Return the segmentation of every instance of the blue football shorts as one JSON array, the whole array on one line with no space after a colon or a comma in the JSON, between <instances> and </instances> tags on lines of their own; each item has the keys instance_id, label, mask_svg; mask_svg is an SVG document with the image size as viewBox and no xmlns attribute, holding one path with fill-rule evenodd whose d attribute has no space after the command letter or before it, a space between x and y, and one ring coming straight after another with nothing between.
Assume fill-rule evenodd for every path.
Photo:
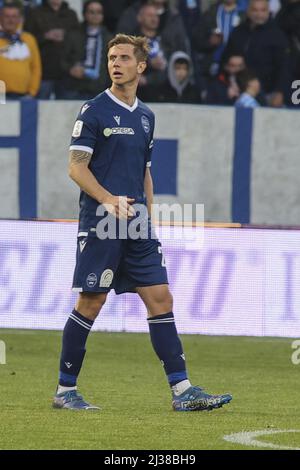
<instances>
[{"instance_id":1,"label":"blue football shorts","mask_svg":"<svg viewBox=\"0 0 300 470\"><path fill-rule=\"evenodd\" d=\"M167 272L160 242L157 238L119 239L99 239L95 231L83 232L78 232L76 263L73 280L73 291L82 292L108 292L113 288L118 295L127 292L135 292L135 287L140 287L163 284L168 284ZM151 233L151 224L149 220L148 225L148 232Z\"/></svg>"}]
</instances>

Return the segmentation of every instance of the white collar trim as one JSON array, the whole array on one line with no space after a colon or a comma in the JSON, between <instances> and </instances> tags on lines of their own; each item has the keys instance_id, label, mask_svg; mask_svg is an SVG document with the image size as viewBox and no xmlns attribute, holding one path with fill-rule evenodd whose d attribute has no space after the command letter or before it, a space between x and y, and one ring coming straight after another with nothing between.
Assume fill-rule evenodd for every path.
<instances>
[{"instance_id":1,"label":"white collar trim","mask_svg":"<svg viewBox=\"0 0 300 470\"><path fill-rule=\"evenodd\" d=\"M108 89L105 90L106 93L114 102L123 107L131 112L132 112L136 109L138 105L138 100L136 96L136 98L133 105L131 106L127 105L127 104L120 100Z\"/></svg>"}]
</instances>

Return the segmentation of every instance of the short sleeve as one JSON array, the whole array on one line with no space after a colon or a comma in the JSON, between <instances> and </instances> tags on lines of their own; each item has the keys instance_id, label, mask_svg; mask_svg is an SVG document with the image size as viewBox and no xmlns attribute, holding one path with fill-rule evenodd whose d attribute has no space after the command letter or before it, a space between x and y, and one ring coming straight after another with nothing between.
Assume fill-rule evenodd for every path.
<instances>
[{"instance_id":1,"label":"short sleeve","mask_svg":"<svg viewBox=\"0 0 300 470\"><path fill-rule=\"evenodd\" d=\"M82 106L75 123L73 128L71 142L70 146L70 150L79 150L86 151L93 154L97 139L98 129L98 121L92 106L87 103Z\"/></svg>"}]
</instances>

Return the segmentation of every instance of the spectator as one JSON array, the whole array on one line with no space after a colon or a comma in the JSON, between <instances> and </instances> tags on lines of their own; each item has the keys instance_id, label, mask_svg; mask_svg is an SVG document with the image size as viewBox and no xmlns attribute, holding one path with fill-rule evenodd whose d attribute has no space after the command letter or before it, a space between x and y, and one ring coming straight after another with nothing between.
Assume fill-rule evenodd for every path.
<instances>
[{"instance_id":1,"label":"spectator","mask_svg":"<svg viewBox=\"0 0 300 470\"><path fill-rule=\"evenodd\" d=\"M299 79L300 75L300 0L289 0L284 3L276 18L277 22L279 26L284 32L288 38L291 52L291 68L292 80Z\"/></svg>"},{"instance_id":2,"label":"spectator","mask_svg":"<svg viewBox=\"0 0 300 470\"><path fill-rule=\"evenodd\" d=\"M243 56L233 55L228 58L221 71L220 74L211 81L208 86L207 95L205 100L208 104L223 105L233 105L240 94L240 90L237 83L236 79L236 75L240 72L245 69L245 61Z\"/></svg>"},{"instance_id":3,"label":"spectator","mask_svg":"<svg viewBox=\"0 0 300 470\"><path fill-rule=\"evenodd\" d=\"M64 51L62 59L62 67L66 74L64 81L65 90L63 96L64 99L78 99L87 100L92 98L109 86L109 81L106 64L107 45L112 36L103 24L104 19L102 3L98 0L89 0L84 4L83 11L84 21L79 30L71 31L66 37Z\"/></svg>"},{"instance_id":4,"label":"spectator","mask_svg":"<svg viewBox=\"0 0 300 470\"><path fill-rule=\"evenodd\" d=\"M269 5L267 0L250 0L247 15L247 19L232 32L227 45L224 56L236 54L244 56L248 67L254 70L257 74L262 86L263 92L267 94L268 103L272 106L279 107L283 105L284 101L284 94L288 86L288 42L284 34L270 17Z\"/></svg>"},{"instance_id":5,"label":"spectator","mask_svg":"<svg viewBox=\"0 0 300 470\"><path fill-rule=\"evenodd\" d=\"M201 10L204 14L212 5L215 5L219 3L219 1L217 0L201 0ZM249 0L237 0L237 3L239 7L240 11L246 11L248 7ZM272 0L271 0L269 1L274 1ZM278 0L274 0L276 1Z\"/></svg>"},{"instance_id":6,"label":"spectator","mask_svg":"<svg viewBox=\"0 0 300 470\"><path fill-rule=\"evenodd\" d=\"M140 10L142 6L148 2L148 0L136 0L135 2L123 11L121 15L117 24L117 32L128 34L133 34L138 27L138 22L137 18Z\"/></svg>"},{"instance_id":7,"label":"spectator","mask_svg":"<svg viewBox=\"0 0 300 470\"><path fill-rule=\"evenodd\" d=\"M19 0L20 3L22 3L24 15L25 21L32 8L34 8L42 4L42 0ZM6 3L9 0L5 0Z\"/></svg>"},{"instance_id":8,"label":"spectator","mask_svg":"<svg viewBox=\"0 0 300 470\"><path fill-rule=\"evenodd\" d=\"M105 24L111 33L114 33L116 30L118 21L120 17L124 10L133 4L137 0L102 0L104 10Z\"/></svg>"},{"instance_id":9,"label":"spectator","mask_svg":"<svg viewBox=\"0 0 300 470\"><path fill-rule=\"evenodd\" d=\"M192 32L194 28L199 21L201 12L201 0L179 0L178 2L179 10L185 26L186 32L191 41L192 38Z\"/></svg>"},{"instance_id":10,"label":"spectator","mask_svg":"<svg viewBox=\"0 0 300 470\"><path fill-rule=\"evenodd\" d=\"M201 0L201 9L202 13L204 13L213 5L217 4L218 2L218 0Z\"/></svg>"},{"instance_id":11,"label":"spectator","mask_svg":"<svg viewBox=\"0 0 300 470\"><path fill-rule=\"evenodd\" d=\"M240 11L246 11L248 7L249 0L237 0L237 3ZM208 10L211 5L219 3L220 0L207 0L208 2L208 7L205 9L202 7L202 11ZM201 4L202 6L205 4L205 0L201 0ZM281 0L269 0L270 2L270 3L274 1L276 2Z\"/></svg>"},{"instance_id":12,"label":"spectator","mask_svg":"<svg viewBox=\"0 0 300 470\"><path fill-rule=\"evenodd\" d=\"M68 4L61 0L45 0L42 5L32 9L29 14L25 25L28 30L37 38L40 48L43 68L43 72L41 88L38 97L44 99L49 99L54 92L56 98L61 98L63 94L62 78L63 74L61 63L65 37L66 33L74 29L78 29L79 25L76 12L69 8Z\"/></svg>"},{"instance_id":13,"label":"spectator","mask_svg":"<svg viewBox=\"0 0 300 470\"><path fill-rule=\"evenodd\" d=\"M164 45L164 50L167 58L169 58L174 51L179 50L187 52L189 48L188 40L185 31L185 29L182 18L177 10L169 6L169 0L148 0L146 1L139 2L140 4L150 5L155 8L159 18L158 31L157 31L161 38L161 40ZM120 19L118 26L118 31L127 34L134 34L137 30L139 26L139 22L138 19L140 8L136 2L130 9L131 12L129 16L129 9L124 12Z\"/></svg>"},{"instance_id":14,"label":"spectator","mask_svg":"<svg viewBox=\"0 0 300 470\"><path fill-rule=\"evenodd\" d=\"M164 48L167 58L170 58L171 54L176 51L181 51L188 52L190 48L183 21L177 9L169 7L169 0L149 0L148 3L154 6L156 9L160 19L158 31L161 37L162 43L164 44Z\"/></svg>"},{"instance_id":15,"label":"spectator","mask_svg":"<svg viewBox=\"0 0 300 470\"><path fill-rule=\"evenodd\" d=\"M0 11L4 6L12 4L20 8L21 16L22 18L18 28L19 33L23 28L23 24L25 15L24 16L25 11L24 4L23 0L0 0ZM2 28L0 23L0 32Z\"/></svg>"},{"instance_id":16,"label":"spectator","mask_svg":"<svg viewBox=\"0 0 300 470\"><path fill-rule=\"evenodd\" d=\"M207 12L201 17L194 31L192 44L194 49L200 54L200 68L201 72L205 77L216 76L219 71L219 67L223 51L229 38L230 34L235 27L239 25L241 21L244 17L244 13L240 10L236 0L223 0L221 3L211 6Z\"/></svg>"},{"instance_id":17,"label":"spectator","mask_svg":"<svg viewBox=\"0 0 300 470\"><path fill-rule=\"evenodd\" d=\"M37 43L34 37L29 32L20 31L20 25L23 21L22 12L20 5L16 3L10 3L2 7L0 15L1 30L0 33L0 78L6 85L7 98L18 98L26 96L35 97L39 89L41 77L41 63L39 51Z\"/></svg>"},{"instance_id":18,"label":"spectator","mask_svg":"<svg viewBox=\"0 0 300 470\"><path fill-rule=\"evenodd\" d=\"M147 101L156 101L156 87L162 84L166 77L167 60L161 38L158 36L159 18L156 8L149 4L142 6L138 14L138 28L135 32L136 35L141 35L147 37L148 39L150 49L149 54L147 68L145 72L140 79L138 92L140 100Z\"/></svg>"},{"instance_id":19,"label":"spectator","mask_svg":"<svg viewBox=\"0 0 300 470\"><path fill-rule=\"evenodd\" d=\"M237 74L237 82L241 92L240 96L235 103L235 107L243 107L252 108L259 107L260 105L256 98L259 94L261 89L260 83L258 79L256 74L248 70L245 70Z\"/></svg>"},{"instance_id":20,"label":"spectator","mask_svg":"<svg viewBox=\"0 0 300 470\"><path fill-rule=\"evenodd\" d=\"M178 51L173 53L170 59L168 67L168 79L163 86L159 88L157 93L158 97L157 101L161 101L171 103L186 103L195 104L201 102L199 94L197 89L193 83L193 71L191 58L184 52Z\"/></svg>"}]
</instances>

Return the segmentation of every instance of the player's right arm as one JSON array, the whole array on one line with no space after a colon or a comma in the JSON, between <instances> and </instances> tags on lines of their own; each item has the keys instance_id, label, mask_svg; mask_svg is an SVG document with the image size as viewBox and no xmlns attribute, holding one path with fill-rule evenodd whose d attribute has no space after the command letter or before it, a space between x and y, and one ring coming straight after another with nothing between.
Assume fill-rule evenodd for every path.
<instances>
[{"instance_id":1,"label":"player's right arm","mask_svg":"<svg viewBox=\"0 0 300 470\"><path fill-rule=\"evenodd\" d=\"M107 191L97 180L88 167L89 164L92 157L92 154L84 150L70 150L69 157L69 176L79 187L91 197L101 204L103 204L109 212L114 214L117 218L126 218L134 215L133 208L129 205L135 200L121 196L116 196Z\"/></svg>"},{"instance_id":2,"label":"player's right arm","mask_svg":"<svg viewBox=\"0 0 300 470\"><path fill-rule=\"evenodd\" d=\"M100 203L105 202L111 195L104 187L100 185L93 174L88 167L89 164L92 157L92 154L84 150L70 150L69 155L69 175L72 180L77 183L80 188L90 196L95 199Z\"/></svg>"}]
</instances>

